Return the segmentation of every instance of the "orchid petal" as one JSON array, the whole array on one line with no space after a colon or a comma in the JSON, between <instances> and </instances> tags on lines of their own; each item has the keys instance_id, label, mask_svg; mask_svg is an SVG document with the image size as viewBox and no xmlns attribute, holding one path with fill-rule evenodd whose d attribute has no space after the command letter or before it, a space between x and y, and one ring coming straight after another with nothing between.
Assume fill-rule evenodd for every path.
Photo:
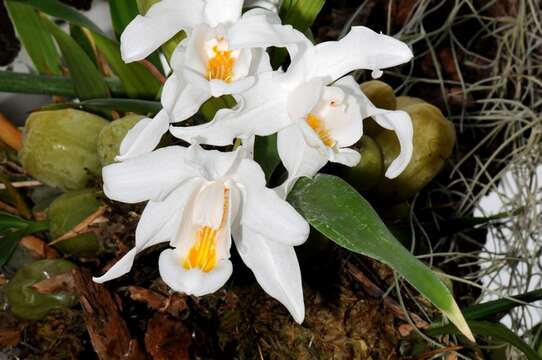
<instances>
[{"instance_id":1,"label":"orchid petal","mask_svg":"<svg viewBox=\"0 0 542 360\"><path fill-rule=\"evenodd\" d=\"M267 240L265 237L249 228L244 228L241 237L234 238L239 253L244 262L253 272L258 282L265 292L283 304L291 314L296 322L302 323L305 315L305 310L303 298L303 293L300 268L295 251L293 247L272 241Z\"/></svg>"},{"instance_id":2,"label":"orchid petal","mask_svg":"<svg viewBox=\"0 0 542 360\"><path fill-rule=\"evenodd\" d=\"M413 151L413 127L411 119L408 113L399 110L395 111L377 108L360 89L354 78L347 77L341 80L341 85L344 90L348 92L358 100L361 112L363 118L371 117L381 126L396 133L400 144L401 151L397 158L392 161L385 174L387 178L394 178L400 175L408 165L412 157Z\"/></svg>"},{"instance_id":3,"label":"orchid petal","mask_svg":"<svg viewBox=\"0 0 542 360\"><path fill-rule=\"evenodd\" d=\"M122 161L150 152L156 148L162 137L167 131L170 124L169 117L166 111L162 110L152 119L146 118L141 120L131 129L129 131L121 143L120 148L119 155L115 157L115 161Z\"/></svg>"},{"instance_id":4,"label":"orchid petal","mask_svg":"<svg viewBox=\"0 0 542 360\"><path fill-rule=\"evenodd\" d=\"M361 156L359 152L355 150L347 148L339 149L334 153L330 161L342 164L349 167L352 167L357 165L361 159Z\"/></svg>"},{"instance_id":5,"label":"orchid petal","mask_svg":"<svg viewBox=\"0 0 542 360\"><path fill-rule=\"evenodd\" d=\"M282 47L286 47L291 54L296 55L300 48L305 48L307 45L307 40L304 34L295 29L290 25L282 25L278 15L267 10L259 9L254 9L246 12L239 21L232 25L228 32L229 45L233 49L253 48Z\"/></svg>"},{"instance_id":6,"label":"orchid petal","mask_svg":"<svg viewBox=\"0 0 542 360\"><path fill-rule=\"evenodd\" d=\"M207 0L205 10L206 21L210 26L215 27L220 24L224 24L233 23L237 21L241 15L242 10L243 0Z\"/></svg>"},{"instance_id":7,"label":"orchid petal","mask_svg":"<svg viewBox=\"0 0 542 360\"><path fill-rule=\"evenodd\" d=\"M296 125L280 130L277 137L277 145L279 156L288 173L288 178L284 183L281 190L283 195L287 194L298 178L303 177L312 177L328 162L328 158L321 153L318 148L308 145L300 127Z\"/></svg>"},{"instance_id":8,"label":"orchid petal","mask_svg":"<svg viewBox=\"0 0 542 360\"><path fill-rule=\"evenodd\" d=\"M290 76L307 80L320 77L329 83L354 70L365 69L376 71L395 66L409 61L413 56L412 52L406 44L392 37L383 34L379 34L366 27L356 26L341 40L321 43L306 51L298 53L302 58L293 58L294 66L290 66L288 72Z\"/></svg>"},{"instance_id":9,"label":"orchid petal","mask_svg":"<svg viewBox=\"0 0 542 360\"><path fill-rule=\"evenodd\" d=\"M241 216L241 226L244 228L249 228L256 233L260 234L269 240L292 246L293 245L299 245L305 242L309 233L309 225L301 215L289 204L278 196L276 192L266 187L265 177L263 172L258 164L252 160L246 159L242 159L233 176L240 185L240 189L243 195L243 204Z\"/></svg>"},{"instance_id":10,"label":"orchid petal","mask_svg":"<svg viewBox=\"0 0 542 360\"><path fill-rule=\"evenodd\" d=\"M189 29L203 21L203 15L204 3L200 0L162 0L152 6L144 16L138 15L126 28L121 36L121 49L122 57L125 62L131 62L141 60L145 58L180 31L184 29Z\"/></svg>"},{"instance_id":11,"label":"orchid petal","mask_svg":"<svg viewBox=\"0 0 542 360\"><path fill-rule=\"evenodd\" d=\"M196 113L204 102L210 97L210 91L194 86L186 80L174 74L169 77L164 86L162 93L162 104L171 117L171 122L179 122L187 119Z\"/></svg>"},{"instance_id":12,"label":"orchid petal","mask_svg":"<svg viewBox=\"0 0 542 360\"><path fill-rule=\"evenodd\" d=\"M170 132L175 136L186 141L221 146L232 144L235 138L247 138L254 135L268 136L289 125L290 121L287 112L287 93L273 78L271 73L264 73L259 76L255 85L240 96L236 97L238 104L235 109L223 109L217 112L214 119L210 122L202 125L189 127L170 127Z\"/></svg>"},{"instance_id":13,"label":"orchid petal","mask_svg":"<svg viewBox=\"0 0 542 360\"><path fill-rule=\"evenodd\" d=\"M300 85L290 92L288 98L288 112L291 119L294 120L305 119L318 102L324 89L322 79L313 79Z\"/></svg>"},{"instance_id":14,"label":"orchid petal","mask_svg":"<svg viewBox=\"0 0 542 360\"><path fill-rule=\"evenodd\" d=\"M282 1L280 0L248 0L246 1L245 2L245 7L248 8L256 8L256 7L271 11L275 13L278 13Z\"/></svg>"},{"instance_id":15,"label":"orchid petal","mask_svg":"<svg viewBox=\"0 0 542 360\"><path fill-rule=\"evenodd\" d=\"M216 180L226 176L235 165L240 158L240 152L239 150L227 152L223 152L216 150L204 150L197 144L190 146L187 154L187 158L186 162L195 167L198 167L201 175L208 180Z\"/></svg>"},{"instance_id":16,"label":"orchid petal","mask_svg":"<svg viewBox=\"0 0 542 360\"><path fill-rule=\"evenodd\" d=\"M135 246L110 268L104 275L94 278L94 282L102 283L119 277L129 272L133 265L136 255L140 252L154 245L171 240L180 224L183 209L189 200L194 188L200 187L201 181L195 180L182 185L163 201L159 202L149 202L145 208L142 214L135 233Z\"/></svg>"},{"instance_id":17,"label":"orchid petal","mask_svg":"<svg viewBox=\"0 0 542 360\"><path fill-rule=\"evenodd\" d=\"M199 169L192 164L186 162L187 149L179 146L171 146L127 160L121 163L114 163L103 168L102 172L104 183L104 192L110 199L127 203L136 203L148 200L161 201L175 188L184 181L199 175Z\"/></svg>"},{"instance_id":18,"label":"orchid petal","mask_svg":"<svg viewBox=\"0 0 542 360\"><path fill-rule=\"evenodd\" d=\"M226 259L219 261L214 269L209 272L204 272L197 268L191 269L185 269L177 253L172 249L167 249L162 252L159 258L159 270L161 278L169 287L175 291L185 293L189 295L201 296L213 293L222 287L232 274L233 268L231 261Z\"/></svg>"}]
</instances>

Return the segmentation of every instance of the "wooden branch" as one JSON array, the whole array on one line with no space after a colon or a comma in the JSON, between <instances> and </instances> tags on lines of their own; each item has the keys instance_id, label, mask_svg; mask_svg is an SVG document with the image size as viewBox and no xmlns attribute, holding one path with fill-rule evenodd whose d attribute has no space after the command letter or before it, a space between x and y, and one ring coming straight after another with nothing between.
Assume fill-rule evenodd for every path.
<instances>
[{"instance_id":1,"label":"wooden branch","mask_svg":"<svg viewBox=\"0 0 542 360\"><path fill-rule=\"evenodd\" d=\"M162 85L166 83L166 78L156 67L156 66L149 61L145 59L144 60L140 60L139 63L143 65Z\"/></svg>"},{"instance_id":2,"label":"wooden branch","mask_svg":"<svg viewBox=\"0 0 542 360\"><path fill-rule=\"evenodd\" d=\"M128 360L134 360L145 359L146 357L137 340L131 338L127 325L120 313L118 306L113 297L103 285L94 283L88 271L81 269L75 269L72 273L76 290L79 295L85 321L88 332L95 351L100 359L105 360L119 359Z\"/></svg>"}]
</instances>

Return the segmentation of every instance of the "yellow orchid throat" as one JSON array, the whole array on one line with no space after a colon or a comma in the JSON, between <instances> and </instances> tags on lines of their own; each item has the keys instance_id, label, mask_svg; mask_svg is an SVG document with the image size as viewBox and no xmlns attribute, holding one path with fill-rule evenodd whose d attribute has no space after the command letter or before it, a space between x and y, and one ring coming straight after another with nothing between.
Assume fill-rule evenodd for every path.
<instances>
[{"instance_id":1,"label":"yellow orchid throat","mask_svg":"<svg viewBox=\"0 0 542 360\"><path fill-rule=\"evenodd\" d=\"M309 113L306 119L307 124L311 127L320 138L326 147L333 147L335 144L335 142L331 136L328 129L326 129L325 125L321 119L315 115L311 113Z\"/></svg>"},{"instance_id":2,"label":"yellow orchid throat","mask_svg":"<svg viewBox=\"0 0 542 360\"><path fill-rule=\"evenodd\" d=\"M214 56L209 59L207 69L207 80L222 80L227 83L231 83L233 78L233 71L236 59L233 56L233 50L219 50L219 46L214 46L212 49Z\"/></svg>"},{"instance_id":3,"label":"yellow orchid throat","mask_svg":"<svg viewBox=\"0 0 542 360\"><path fill-rule=\"evenodd\" d=\"M190 249L182 264L183 267L188 270L196 268L204 272L210 272L217 266L217 237L219 232L224 228L229 210L229 189L225 188L224 191L224 205L222 219L219 227L215 229L208 226L202 226L197 233L197 239L193 246Z\"/></svg>"}]
</instances>

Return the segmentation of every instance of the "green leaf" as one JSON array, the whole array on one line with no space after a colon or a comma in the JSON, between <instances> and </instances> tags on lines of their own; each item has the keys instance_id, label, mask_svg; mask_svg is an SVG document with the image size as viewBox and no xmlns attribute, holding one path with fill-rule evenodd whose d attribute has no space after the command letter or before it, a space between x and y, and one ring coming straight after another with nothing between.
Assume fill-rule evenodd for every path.
<instances>
[{"instance_id":1,"label":"green leaf","mask_svg":"<svg viewBox=\"0 0 542 360\"><path fill-rule=\"evenodd\" d=\"M69 77L57 76L47 76L13 72L9 71L0 71L0 92L8 92L30 94L35 94L54 95L70 97L76 97L77 95L75 91L73 79ZM116 79L105 79L105 80L112 94L117 97L124 97L127 95L122 88L120 82Z\"/></svg>"},{"instance_id":2,"label":"green leaf","mask_svg":"<svg viewBox=\"0 0 542 360\"><path fill-rule=\"evenodd\" d=\"M510 299L501 299L474 305L464 309L463 312L465 317L469 320L474 320L485 319L500 314L508 313L513 308L524 305L524 303L531 303L537 301L542 300L542 288L537 290L531 291L520 295L514 296Z\"/></svg>"},{"instance_id":3,"label":"green leaf","mask_svg":"<svg viewBox=\"0 0 542 360\"><path fill-rule=\"evenodd\" d=\"M153 77L143 65L137 63L125 64L122 59L120 53L119 44L105 35L98 26L82 14L68 6L61 3L57 0L11 0L31 5L47 14L64 20L76 25L89 29L92 33L97 47L103 54L111 66L116 75L120 78L127 93L130 97L139 98L154 98L158 93L160 86L159 81Z\"/></svg>"},{"instance_id":4,"label":"green leaf","mask_svg":"<svg viewBox=\"0 0 542 360\"><path fill-rule=\"evenodd\" d=\"M10 258L16 248L18 243L23 236L47 230L49 227L48 221L33 221L27 220L5 213L0 212L0 267L2 267Z\"/></svg>"},{"instance_id":5,"label":"green leaf","mask_svg":"<svg viewBox=\"0 0 542 360\"><path fill-rule=\"evenodd\" d=\"M113 28L118 39L126 27L139 13L137 4L136 0L109 0L109 4L111 17Z\"/></svg>"},{"instance_id":6,"label":"green leaf","mask_svg":"<svg viewBox=\"0 0 542 360\"><path fill-rule=\"evenodd\" d=\"M43 20L56 40L67 64L74 82L75 89L78 96L82 99L102 98L111 96L109 90L102 76L94 64L85 53L70 36L49 20L43 17Z\"/></svg>"},{"instance_id":7,"label":"green leaf","mask_svg":"<svg viewBox=\"0 0 542 360\"><path fill-rule=\"evenodd\" d=\"M97 47L104 56L110 65L113 71L121 80L128 96L134 98L154 99L158 93L160 88L160 82L152 76L144 66L138 63L134 63L126 64L122 59L118 43L117 43L106 37L99 34L94 34L95 43Z\"/></svg>"},{"instance_id":8,"label":"green leaf","mask_svg":"<svg viewBox=\"0 0 542 360\"><path fill-rule=\"evenodd\" d=\"M388 265L401 275L438 308L470 339L474 341L472 334L465 320L450 291L435 273L413 255L394 237L368 202L347 183L338 177L320 174L311 179L306 178L300 179L290 194L288 200L307 220L318 231L341 246L351 251L371 257Z\"/></svg>"},{"instance_id":9,"label":"green leaf","mask_svg":"<svg viewBox=\"0 0 542 360\"><path fill-rule=\"evenodd\" d=\"M30 5L54 17L60 18L77 25L88 28L91 31L105 35L99 27L82 14L70 7L56 0L9 0L12 1Z\"/></svg>"},{"instance_id":10,"label":"green leaf","mask_svg":"<svg viewBox=\"0 0 542 360\"><path fill-rule=\"evenodd\" d=\"M325 0L284 0L281 6L279 14L284 24L288 24L291 25L298 30L304 32L310 27L322 9L323 5L325 4Z\"/></svg>"},{"instance_id":11,"label":"green leaf","mask_svg":"<svg viewBox=\"0 0 542 360\"><path fill-rule=\"evenodd\" d=\"M84 51L92 62L98 67L98 62L96 56L95 50L90 37L89 31L77 25L70 24L70 32L69 30L71 36L75 41Z\"/></svg>"},{"instance_id":12,"label":"green leaf","mask_svg":"<svg viewBox=\"0 0 542 360\"><path fill-rule=\"evenodd\" d=\"M256 136L255 140L254 153L254 160L259 163L263 170L265 174L268 183L276 167L280 164L280 160L277 148L277 134L272 134L274 135L264 137Z\"/></svg>"},{"instance_id":13,"label":"green leaf","mask_svg":"<svg viewBox=\"0 0 542 360\"><path fill-rule=\"evenodd\" d=\"M8 10L17 30L18 36L37 70L40 74L55 75L62 75L60 57L50 35L36 10L30 6L10 1L6 1L5 3Z\"/></svg>"},{"instance_id":14,"label":"green leaf","mask_svg":"<svg viewBox=\"0 0 542 360\"><path fill-rule=\"evenodd\" d=\"M528 360L541 360L537 353L518 336L502 324L480 321L468 321L468 324L475 334L500 340L512 345L525 354ZM444 326L427 330L426 333L431 336L435 336L447 334L460 334L459 330L454 325L451 324Z\"/></svg>"},{"instance_id":15,"label":"green leaf","mask_svg":"<svg viewBox=\"0 0 542 360\"><path fill-rule=\"evenodd\" d=\"M74 103L65 103L48 105L44 107L40 108L40 110L55 110L67 108L74 108L84 110L104 112L105 111L115 111L127 113L131 112L139 114L154 115L160 111L162 107L160 102L132 99L121 99L116 98L112 99L95 99Z\"/></svg>"}]
</instances>

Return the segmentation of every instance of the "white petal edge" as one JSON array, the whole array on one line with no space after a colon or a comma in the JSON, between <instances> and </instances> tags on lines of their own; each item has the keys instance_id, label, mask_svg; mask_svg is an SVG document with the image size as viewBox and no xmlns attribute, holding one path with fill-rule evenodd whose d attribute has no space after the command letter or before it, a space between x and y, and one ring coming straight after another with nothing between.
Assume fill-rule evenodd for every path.
<instances>
[{"instance_id":1,"label":"white petal edge","mask_svg":"<svg viewBox=\"0 0 542 360\"><path fill-rule=\"evenodd\" d=\"M210 26L214 27L220 24L227 24L236 22L240 18L243 4L243 0L206 0L205 13L206 21Z\"/></svg>"},{"instance_id":2,"label":"white petal edge","mask_svg":"<svg viewBox=\"0 0 542 360\"><path fill-rule=\"evenodd\" d=\"M104 182L104 192L109 199L127 203L136 203L148 200L161 201L174 189L190 178L200 176L199 169L192 164L185 162L188 149L177 146L169 146L122 162L109 165L102 169L102 175Z\"/></svg>"},{"instance_id":3,"label":"white petal edge","mask_svg":"<svg viewBox=\"0 0 542 360\"><path fill-rule=\"evenodd\" d=\"M162 137L168 130L170 123L168 114L165 110L161 110L153 119L145 118L141 120L131 129L129 131L121 143L120 148L119 155L115 157L115 161L123 161L150 152L156 148Z\"/></svg>"},{"instance_id":4,"label":"white petal edge","mask_svg":"<svg viewBox=\"0 0 542 360\"><path fill-rule=\"evenodd\" d=\"M392 37L383 34L379 34L366 27L356 26L342 39L338 41L330 41L321 43L300 53L291 62L296 65L288 69L288 75L305 81L315 78L322 78L329 83L352 71L359 69L378 70L395 66L405 63L411 60L413 56L411 49L404 43Z\"/></svg>"},{"instance_id":5,"label":"white petal edge","mask_svg":"<svg viewBox=\"0 0 542 360\"><path fill-rule=\"evenodd\" d=\"M192 193L194 188L200 185L200 181L192 181L181 186L162 202L149 202L142 213L141 218L136 229L135 238L135 246L128 252L104 274L102 276L93 278L96 283L102 283L122 276L130 271L132 267L137 254L147 248L163 242L171 241L179 226L182 215L182 211L189 199Z\"/></svg>"},{"instance_id":6,"label":"white petal edge","mask_svg":"<svg viewBox=\"0 0 542 360\"><path fill-rule=\"evenodd\" d=\"M145 58L180 31L184 29L188 29L203 21L203 9L204 4L202 0L163 0L153 5L144 16L140 15L130 22L124 31L121 36L121 52L123 60L127 63L144 59Z\"/></svg>"},{"instance_id":7,"label":"white petal edge","mask_svg":"<svg viewBox=\"0 0 542 360\"><path fill-rule=\"evenodd\" d=\"M302 285L301 272L295 251L293 247L265 239L262 235L255 232L250 229L244 228L242 231L242 239L234 234L234 238L239 253L246 265L251 269L259 284L267 294L281 302L288 310L296 322L300 324L303 322L305 315L305 310Z\"/></svg>"},{"instance_id":8,"label":"white petal edge","mask_svg":"<svg viewBox=\"0 0 542 360\"><path fill-rule=\"evenodd\" d=\"M174 73L167 80L163 88L161 100L162 104L169 115L172 123L184 121L196 113L204 102L210 98L210 91L208 87L206 88L197 87L191 84L181 76Z\"/></svg>"},{"instance_id":9,"label":"white petal edge","mask_svg":"<svg viewBox=\"0 0 542 360\"><path fill-rule=\"evenodd\" d=\"M328 161L328 157L321 153L318 149L308 145L302 132L299 125L294 125L279 131L277 138L277 147L280 159L288 172L288 178L281 186L278 191L285 198L299 177L313 177Z\"/></svg>"},{"instance_id":10,"label":"white petal edge","mask_svg":"<svg viewBox=\"0 0 542 360\"><path fill-rule=\"evenodd\" d=\"M381 126L396 133L400 144L400 154L391 163L386 171L385 176L389 178L394 178L400 175L408 165L411 160L413 152L413 127L410 115L406 112L398 110L395 111L377 108L360 89L359 84L351 77L346 77L340 80L341 86L348 93L356 98L360 107L361 114L363 118L371 117Z\"/></svg>"},{"instance_id":11,"label":"white petal edge","mask_svg":"<svg viewBox=\"0 0 542 360\"><path fill-rule=\"evenodd\" d=\"M307 239L309 234L310 228L306 221L290 204L283 199L273 190L266 187L265 177L261 168L255 161L243 158L234 174L232 174L242 194L242 207L240 217L240 223L243 228L249 228L254 232L264 236L266 239L291 246L296 246L304 243Z\"/></svg>"},{"instance_id":12,"label":"white petal edge","mask_svg":"<svg viewBox=\"0 0 542 360\"><path fill-rule=\"evenodd\" d=\"M192 269L188 270L183 267L182 263L174 249L167 249L160 254L159 261L159 270L162 280L174 291L196 296L201 296L213 293L220 289L227 281L231 275L233 270L232 264L230 260L221 260L212 271L206 273L198 269Z\"/></svg>"}]
</instances>

